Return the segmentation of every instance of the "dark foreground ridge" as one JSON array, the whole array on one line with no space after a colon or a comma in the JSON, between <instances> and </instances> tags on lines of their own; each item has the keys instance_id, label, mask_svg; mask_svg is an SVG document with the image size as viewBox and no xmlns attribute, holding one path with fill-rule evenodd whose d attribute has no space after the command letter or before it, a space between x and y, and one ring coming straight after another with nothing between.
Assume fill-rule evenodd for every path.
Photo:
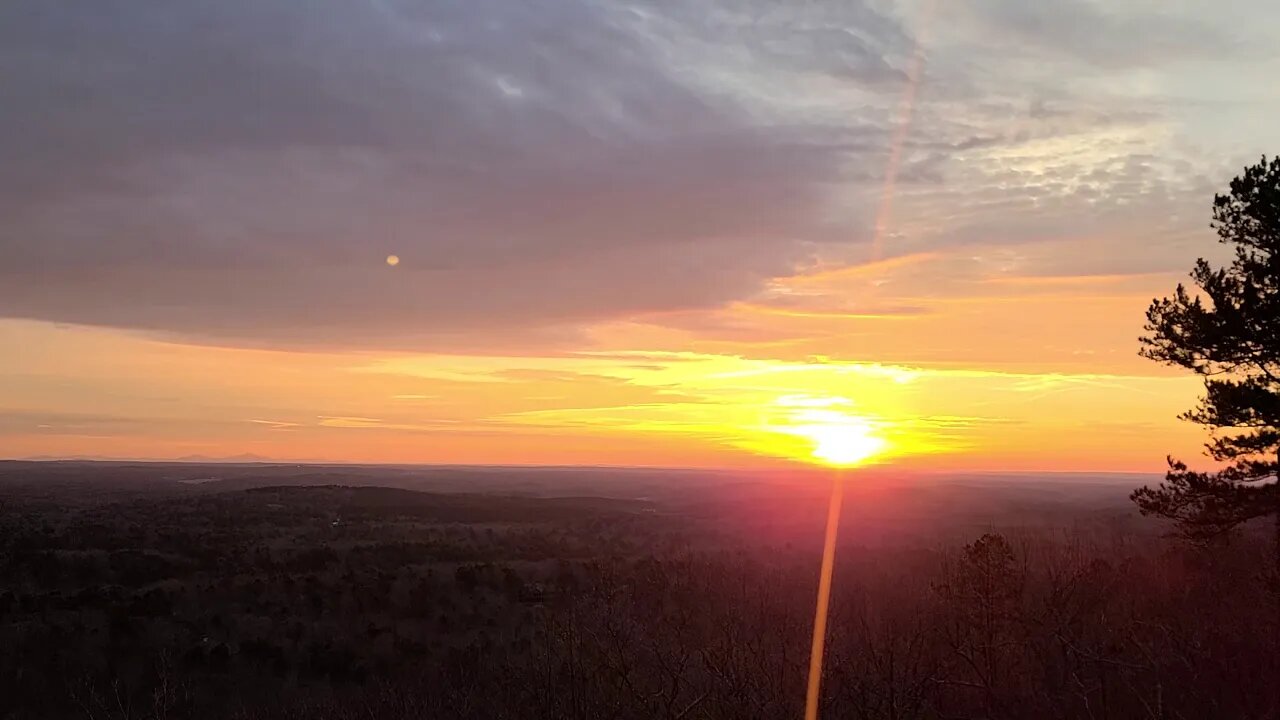
<instances>
[{"instance_id":1,"label":"dark foreground ridge","mask_svg":"<svg viewBox=\"0 0 1280 720\"><path fill-rule=\"evenodd\" d=\"M152 466L123 473L115 466L10 464L0 483L0 718L795 718L800 712L824 503L821 487L707 483L648 499L511 496L515 476L462 493L373 486L270 484L282 469L220 486L216 466ZM1162 525L1137 517L1125 501L1123 485L1049 483L1038 486L966 483L851 486L838 563L823 704L825 717L890 718L1133 718L1162 717L1266 717L1274 703L1274 636L1266 618L1266 579L1252 569L1268 547L1247 528L1226 541L1209 563L1201 552L1161 537Z\"/></svg>"}]
</instances>

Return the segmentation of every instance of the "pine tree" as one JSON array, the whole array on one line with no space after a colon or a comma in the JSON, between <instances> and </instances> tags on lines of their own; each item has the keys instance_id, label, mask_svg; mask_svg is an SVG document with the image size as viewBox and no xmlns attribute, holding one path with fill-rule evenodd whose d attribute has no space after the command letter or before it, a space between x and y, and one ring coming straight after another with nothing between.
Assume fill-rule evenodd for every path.
<instances>
[{"instance_id":1,"label":"pine tree","mask_svg":"<svg viewBox=\"0 0 1280 720\"><path fill-rule=\"evenodd\" d=\"M1234 248L1234 258L1228 266L1217 268L1200 258L1191 274L1199 292L1191 293L1180 283L1172 298L1155 299L1148 309L1141 354L1153 360L1191 370L1203 378L1205 391L1197 407L1181 417L1212 428L1206 454L1223 465L1215 472L1197 472L1171 457L1165 481L1156 488L1142 487L1131 495L1143 514L1172 518L1189 538L1206 539L1254 518L1276 515L1276 564L1280 572L1280 393L1280 156L1268 162L1266 156L1231 182L1229 194L1215 196L1212 225L1221 242Z\"/></svg>"}]
</instances>

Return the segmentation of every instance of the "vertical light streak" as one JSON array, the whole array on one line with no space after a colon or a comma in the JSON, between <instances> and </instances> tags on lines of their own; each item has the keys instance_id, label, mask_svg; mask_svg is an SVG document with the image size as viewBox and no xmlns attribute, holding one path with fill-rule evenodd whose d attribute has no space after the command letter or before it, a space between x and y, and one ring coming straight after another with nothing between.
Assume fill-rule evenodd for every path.
<instances>
[{"instance_id":1,"label":"vertical light streak","mask_svg":"<svg viewBox=\"0 0 1280 720\"><path fill-rule=\"evenodd\" d=\"M825 641L836 543L843 501L844 483L843 471L833 469L833 478L827 518L811 649L805 708L805 720L818 720L819 695L825 648Z\"/></svg>"},{"instance_id":2,"label":"vertical light streak","mask_svg":"<svg viewBox=\"0 0 1280 720\"><path fill-rule=\"evenodd\" d=\"M890 151L885 173L885 180L875 222L871 262L877 262L882 258L884 237L892 215L892 205L903 147L909 133L915 108L918 88L924 65L924 40L936 14L937 0L926 0L920 29L907 73L907 82L899 107L899 114L890 143ZM819 697L824 658L835 550L843 501L843 473L837 470L833 474L833 482L829 503L813 631L805 707L805 720L818 720Z\"/></svg>"},{"instance_id":3,"label":"vertical light streak","mask_svg":"<svg viewBox=\"0 0 1280 720\"><path fill-rule=\"evenodd\" d=\"M922 16L922 20L912 57L907 70L907 80L899 106L898 118L891 137L889 158L886 164L885 177L875 222L871 255L871 263L882 259L884 238L891 219L893 198L896 190L896 179L900 166L903 147L910 131L915 108L918 89L925 62L924 49L925 40L936 13L937 0L927 0Z\"/></svg>"}]
</instances>

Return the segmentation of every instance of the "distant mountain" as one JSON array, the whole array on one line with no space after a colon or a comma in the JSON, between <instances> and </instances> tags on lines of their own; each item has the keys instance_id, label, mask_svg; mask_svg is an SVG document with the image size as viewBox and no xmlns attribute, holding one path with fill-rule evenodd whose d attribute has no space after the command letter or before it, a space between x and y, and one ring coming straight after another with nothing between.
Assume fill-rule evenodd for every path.
<instances>
[{"instance_id":1,"label":"distant mountain","mask_svg":"<svg viewBox=\"0 0 1280 720\"><path fill-rule=\"evenodd\" d=\"M104 456L86 455L60 456L41 455L18 458L14 459L18 461L41 462L116 462L129 459L116 458Z\"/></svg>"},{"instance_id":2,"label":"distant mountain","mask_svg":"<svg viewBox=\"0 0 1280 720\"><path fill-rule=\"evenodd\" d=\"M17 458L22 461L43 462L86 462L133 463L137 462L164 463L221 464L229 463L242 464L247 463L290 464L300 462L315 462L313 461L298 461L280 460L249 453L232 456L218 456L190 455L174 458L138 457L118 457L94 455L54 456L45 455Z\"/></svg>"},{"instance_id":3,"label":"distant mountain","mask_svg":"<svg viewBox=\"0 0 1280 720\"><path fill-rule=\"evenodd\" d=\"M190 455L177 458L173 460L174 462L195 463L265 463L280 462L271 458L250 453L232 456L213 457L200 455Z\"/></svg>"}]
</instances>

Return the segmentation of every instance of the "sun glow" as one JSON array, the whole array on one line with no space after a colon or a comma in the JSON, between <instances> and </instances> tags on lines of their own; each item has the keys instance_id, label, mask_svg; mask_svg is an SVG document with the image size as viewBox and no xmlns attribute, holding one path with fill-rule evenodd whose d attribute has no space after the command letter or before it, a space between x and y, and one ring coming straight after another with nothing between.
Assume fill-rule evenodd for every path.
<instances>
[{"instance_id":1,"label":"sun glow","mask_svg":"<svg viewBox=\"0 0 1280 720\"><path fill-rule=\"evenodd\" d=\"M838 397L792 397L780 398L776 404L785 409L786 420L774 429L779 432L800 437L808 443L808 460L835 467L846 467L860 465L887 451L890 443L880 434L878 424L867 418L842 409L853 404L849 399Z\"/></svg>"}]
</instances>

